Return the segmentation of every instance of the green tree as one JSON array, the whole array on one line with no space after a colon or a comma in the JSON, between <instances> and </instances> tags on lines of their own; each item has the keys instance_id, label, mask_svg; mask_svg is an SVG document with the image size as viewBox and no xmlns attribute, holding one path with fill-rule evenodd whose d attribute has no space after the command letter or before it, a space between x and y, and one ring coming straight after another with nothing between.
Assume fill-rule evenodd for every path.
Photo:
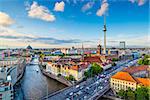
<instances>
[{"instance_id":1,"label":"green tree","mask_svg":"<svg viewBox=\"0 0 150 100\"><path fill-rule=\"evenodd\" d=\"M149 58L150 60L150 55L144 55L144 58L139 60L138 63L140 65L150 65L150 61Z\"/></svg>"},{"instance_id":2,"label":"green tree","mask_svg":"<svg viewBox=\"0 0 150 100\"><path fill-rule=\"evenodd\" d=\"M103 68L97 64L95 63L94 62L89 70L84 72L84 74L85 78L92 77L95 75L97 75L103 71Z\"/></svg>"},{"instance_id":3,"label":"green tree","mask_svg":"<svg viewBox=\"0 0 150 100\"><path fill-rule=\"evenodd\" d=\"M138 60L138 64L141 65L143 64L143 59L139 59L141 60Z\"/></svg>"},{"instance_id":4,"label":"green tree","mask_svg":"<svg viewBox=\"0 0 150 100\"><path fill-rule=\"evenodd\" d=\"M126 95L127 93L127 100L135 100L135 95L134 91L133 91L130 89L128 89Z\"/></svg>"},{"instance_id":5,"label":"green tree","mask_svg":"<svg viewBox=\"0 0 150 100\"><path fill-rule=\"evenodd\" d=\"M75 80L74 76L70 75L68 76L67 76L64 78L70 81L75 81Z\"/></svg>"},{"instance_id":6,"label":"green tree","mask_svg":"<svg viewBox=\"0 0 150 100\"><path fill-rule=\"evenodd\" d=\"M150 90L149 92L148 88L144 87L139 87L141 88L137 88L135 92L136 94L136 100L149 100L149 94Z\"/></svg>"},{"instance_id":7,"label":"green tree","mask_svg":"<svg viewBox=\"0 0 150 100\"><path fill-rule=\"evenodd\" d=\"M90 75L89 71L85 71L84 74L85 78L91 77L90 76Z\"/></svg>"},{"instance_id":8,"label":"green tree","mask_svg":"<svg viewBox=\"0 0 150 100\"><path fill-rule=\"evenodd\" d=\"M114 62L120 60L117 58L112 58L113 63Z\"/></svg>"},{"instance_id":9,"label":"green tree","mask_svg":"<svg viewBox=\"0 0 150 100\"><path fill-rule=\"evenodd\" d=\"M122 98L126 98L126 91L125 91L121 89L122 90L119 90L118 94L117 92L118 96L120 96Z\"/></svg>"},{"instance_id":10,"label":"green tree","mask_svg":"<svg viewBox=\"0 0 150 100\"><path fill-rule=\"evenodd\" d=\"M91 72L93 76L93 74L97 75L103 71L103 68L97 64L95 63L93 63L91 67Z\"/></svg>"},{"instance_id":11,"label":"green tree","mask_svg":"<svg viewBox=\"0 0 150 100\"><path fill-rule=\"evenodd\" d=\"M41 53L40 55L40 59L41 57L42 59L46 56L45 55Z\"/></svg>"}]
</instances>

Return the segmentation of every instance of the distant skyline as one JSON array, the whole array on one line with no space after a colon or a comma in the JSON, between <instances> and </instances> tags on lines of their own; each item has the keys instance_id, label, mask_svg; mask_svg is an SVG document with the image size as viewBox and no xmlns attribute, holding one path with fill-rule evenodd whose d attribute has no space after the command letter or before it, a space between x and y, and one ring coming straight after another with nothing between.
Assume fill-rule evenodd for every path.
<instances>
[{"instance_id":1,"label":"distant skyline","mask_svg":"<svg viewBox=\"0 0 150 100\"><path fill-rule=\"evenodd\" d=\"M34 48L49 48L66 47L70 47L74 46L77 47L81 47L83 42L84 47L97 47L98 43L101 43L103 46L103 15L106 14L107 32L107 45L112 47L119 46L119 41L126 41L126 46L141 47L148 47L148 44L150 44L150 35L149 29L150 31L149 20L149 0L1 0L0 3L0 48L16 48L25 47L30 44Z\"/></svg>"}]
</instances>

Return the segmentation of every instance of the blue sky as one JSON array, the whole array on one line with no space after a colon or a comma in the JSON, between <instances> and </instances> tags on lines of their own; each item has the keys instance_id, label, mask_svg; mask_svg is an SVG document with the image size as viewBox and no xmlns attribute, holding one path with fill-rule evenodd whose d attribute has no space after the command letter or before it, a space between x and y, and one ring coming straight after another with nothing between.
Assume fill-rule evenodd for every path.
<instances>
[{"instance_id":1,"label":"blue sky","mask_svg":"<svg viewBox=\"0 0 150 100\"><path fill-rule=\"evenodd\" d=\"M103 14L106 14L107 32L107 46L118 46L120 41L126 41L128 46L147 46L148 41L149 23L149 5L148 0L90 0L0 0L0 12L2 12L0 17L5 18L4 14L8 16L13 22L9 24L7 18L3 20L7 20L0 22L0 29L1 41L0 45L4 46L17 47L23 47L29 44L33 45L35 47L70 47L74 45L80 47L83 41L85 46L90 47L95 47L100 42L103 46L103 31L102 33L103 25L103 15L97 15L98 10L102 9L102 5L107 3L108 5ZM47 10L42 13L41 9ZM31 8L34 4L34 9ZM11 39L10 36L14 36ZM58 3L58 5L55 4ZM3 24L6 23L6 25ZM38 15L41 14L43 15ZM15 44L18 43L20 44Z\"/></svg>"}]
</instances>

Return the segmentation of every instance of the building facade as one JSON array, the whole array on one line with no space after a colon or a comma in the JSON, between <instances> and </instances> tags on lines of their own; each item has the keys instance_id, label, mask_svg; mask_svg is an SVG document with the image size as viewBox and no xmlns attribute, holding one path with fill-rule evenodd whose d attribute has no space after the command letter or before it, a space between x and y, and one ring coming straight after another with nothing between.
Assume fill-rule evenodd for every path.
<instances>
[{"instance_id":1,"label":"building facade","mask_svg":"<svg viewBox=\"0 0 150 100\"><path fill-rule=\"evenodd\" d=\"M11 77L7 75L7 70L4 68L0 68L0 100L13 100L13 87L11 83Z\"/></svg>"},{"instance_id":2,"label":"building facade","mask_svg":"<svg viewBox=\"0 0 150 100\"><path fill-rule=\"evenodd\" d=\"M68 64L58 63L54 62L56 63L50 62L48 62L46 66L46 72L48 72L52 74L57 76L58 75L64 76L65 77L69 77L69 75L70 75L74 76L75 80L77 80L78 81L83 79L84 77L84 73L87 69L88 71L89 65L90 64L83 64L85 63L79 64L72 64L74 63L70 64L72 63Z\"/></svg>"},{"instance_id":3,"label":"building facade","mask_svg":"<svg viewBox=\"0 0 150 100\"><path fill-rule=\"evenodd\" d=\"M143 86L147 86L150 87L150 79L148 78L140 78L134 77L127 72L117 72L116 74L111 77L110 81L111 89L115 91L113 92L118 92L120 90L128 90L129 88L134 91L137 87Z\"/></svg>"}]
</instances>

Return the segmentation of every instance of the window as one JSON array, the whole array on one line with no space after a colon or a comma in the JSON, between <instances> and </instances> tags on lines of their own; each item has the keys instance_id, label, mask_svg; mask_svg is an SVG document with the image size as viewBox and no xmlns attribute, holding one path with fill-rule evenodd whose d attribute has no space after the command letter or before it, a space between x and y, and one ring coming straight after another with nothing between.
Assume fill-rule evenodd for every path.
<instances>
[{"instance_id":1,"label":"window","mask_svg":"<svg viewBox=\"0 0 150 100\"><path fill-rule=\"evenodd\" d=\"M9 88L5 88L5 91L9 90L7 89Z\"/></svg>"},{"instance_id":2,"label":"window","mask_svg":"<svg viewBox=\"0 0 150 100\"><path fill-rule=\"evenodd\" d=\"M133 90L134 90L133 86L132 89Z\"/></svg>"}]
</instances>

